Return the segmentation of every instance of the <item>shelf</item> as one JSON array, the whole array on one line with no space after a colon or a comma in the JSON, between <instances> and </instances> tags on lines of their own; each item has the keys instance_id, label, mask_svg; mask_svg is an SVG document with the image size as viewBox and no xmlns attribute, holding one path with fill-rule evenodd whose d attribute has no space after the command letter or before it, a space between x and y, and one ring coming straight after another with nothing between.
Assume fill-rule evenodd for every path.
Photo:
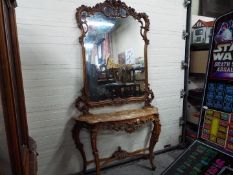
<instances>
[{"instance_id":1,"label":"shelf","mask_svg":"<svg viewBox=\"0 0 233 175\"><path fill-rule=\"evenodd\" d=\"M193 89L189 90L188 95L188 99L189 103L193 106L201 106L202 102L203 94L204 91L203 88L199 88L197 89Z\"/></svg>"},{"instance_id":2,"label":"shelf","mask_svg":"<svg viewBox=\"0 0 233 175\"><path fill-rule=\"evenodd\" d=\"M202 102L202 96L188 95L188 98L191 102L191 100L197 102L195 103Z\"/></svg>"},{"instance_id":3,"label":"shelf","mask_svg":"<svg viewBox=\"0 0 233 175\"><path fill-rule=\"evenodd\" d=\"M202 101L193 100L192 98L189 98L188 101L189 102L191 106L190 106L187 107L191 107L192 106L193 107L197 110L195 111L200 111L201 109Z\"/></svg>"},{"instance_id":4,"label":"shelf","mask_svg":"<svg viewBox=\"0 0 233 175\"><path fill-rule=\"evenodd\" d=\"M196 139L192 138L188 136L186 136L186 142L187 146L191 145Z\"/></svg>"},{"instance_id":5,"label":"shelf","mask_svg":"<svg viewBox=\"0 0 233 175\"><path fill-rule=\"evenodd\" d=\"M201 95L203 94L204 90L204 88L202 87L197 88L189 89L189 92L196 95L196 94Z\"/></svg>"},{"instance_id":6,"label":"shelf","mask_svg":"<svg viewBox=\"0 0 233 175\"><path fill-rule=\"evenodd\" d=\"M187 121L186 126L186 132L188 132L190 133L190 136L191 134L194 139L197 135L198 131L198 124L195 124L191 122Z\"/></svg>"},{"instance_id":7,"label":"shelf","mask_svg":"<svg viewBox=\"0 0 233 175\"><path fill-rule=\"evenodd\" d=\"M198 127L198 125L195 125L189 122L185 123L187 124L185 129L186 131L185 130L186 135L185 133L186 139L186 141L190 144L195 140L197 139Z\"/></svg>"},{"instance_id":8,"label":"shelf","mask_svg":"<svg viewBox=\"0 0 233 175\"><path fill-rule=\"evenodd\" d=\"M188 108L194 107L196 112L200 111L202 106L200 105L202 104L192 105L190 102L191 105L188 106Z\"/></svg>"},{"instance_id":9,"label":"shelf","mask_svg":"<svg viewBox=\"0 0 233 175\"><path fill-rule=\"evenodd\" d=\"M204 73L189 73L190 78L205 78L206 76L206 74Z\"/></svg>"},{"instance_id":10,"label":"shelf","mask_svg":"<svg viewBox=\"0 0 233 175\"><path fill-rule=\"evenodd\" d=\"M196 51L209 50L210 48L210 44L202 43L198 44L191 44L190 50L192 51Z\"/></svg>"},{"instance_id":11,"label":"shelf","mask_svg":"<svg viewBox=\"0 0 233 175\"><path fill-rule=\"evenodd\" d=\"M198 125L200 117L200 111L195 111L197 112L192 111L194 112L190 112L187 117L187 122L192 123L194 125Z\"/></svg>"}]
</instances>

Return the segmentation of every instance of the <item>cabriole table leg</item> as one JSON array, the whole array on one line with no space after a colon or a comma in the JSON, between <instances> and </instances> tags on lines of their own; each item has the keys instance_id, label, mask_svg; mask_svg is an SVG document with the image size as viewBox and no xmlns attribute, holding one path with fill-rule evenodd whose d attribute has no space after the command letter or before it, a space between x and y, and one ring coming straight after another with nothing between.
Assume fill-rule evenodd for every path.
<instances>
[{"instance_id":1,"label":"cabriole table leg","mask_svg":"<svg viewBox=\"0 0 233 175\"><path fill-rule=\"evenodd\" d=\"M151 135L149 146L149 160L153 171L154 169L155 171L156 166L154 164L154 148L156 143L157 143L160 133L161 127L159 119L158 119L154 121L153 122L153 126L154 124L153 129Z\"/></svg>"},{"instance_id":2,"label":"cabriole table leg","mask_svg":"<svg viewBox=\"0 0 233 175\"><path fill-rule=\"evenodd\" d=\"M85 174L87 168L87 164L86 155L84 150L83 145L80 140L80 133L81 127L80 125L76 123L74 126L73 131L72 129L72 134L74 141L76 145L76 147L80 152L83 159L83 169L81 174Z\"/></svg>"},{"instance_id":3,"label":"cabriole table leg","mask_svg":"<svg viewBox=\"0 0 233 175\"><path fill-rule=\"evenodd\" d=\"M97 146L97 142L96 144L97 140L97 130L94 126L92 129L91 127L91 132L90 137L91 135L91 143L93 154L95 160L96 168L96 175L100 175L100 163L98 151Z\"/></svg>"}]
</instances>

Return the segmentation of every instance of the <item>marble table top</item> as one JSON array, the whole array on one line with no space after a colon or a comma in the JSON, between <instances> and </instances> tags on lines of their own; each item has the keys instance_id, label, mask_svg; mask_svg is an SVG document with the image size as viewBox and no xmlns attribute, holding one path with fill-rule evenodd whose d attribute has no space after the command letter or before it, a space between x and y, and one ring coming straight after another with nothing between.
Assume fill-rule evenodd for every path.
<instances>
[{"instance_id":1,"label":"marble table top","mask_svg":"<svg viewBox=\"0 0 233 175\"><path fill-rule=\"evenodd\" d=\"M104 122L118 121L134 119L151 115L158 114L158 109L155 107L146 107L148 108L137 109L120 111L118 112L105 113L99 114L90 114L82 115L75 117L73 117L74 120L79 121L86 122L92 124Z\"/></svg>"}]
</instances>

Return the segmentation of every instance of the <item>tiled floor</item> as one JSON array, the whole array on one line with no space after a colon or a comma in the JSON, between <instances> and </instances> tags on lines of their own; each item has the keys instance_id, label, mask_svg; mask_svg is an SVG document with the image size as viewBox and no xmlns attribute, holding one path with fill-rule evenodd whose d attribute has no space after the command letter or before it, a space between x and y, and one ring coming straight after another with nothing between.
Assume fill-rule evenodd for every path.
<instances>
[{"instance_id":1,"label":"tiled floor","mask_svg":"<svg viewBox=\"0 0 233 175\"><path fill-rule=\"evenodd\" d=\"M156 167L157 167L155 171L153 171L150 169L150 165L148 160L140 160L125 164L117 166L104 170L101 171L101 175L160 175L176 158L185 150L177 150L173 151L165 153L158 155L155 156L155 163ZM93 175L95 174L90 174Z\"/></svg>"}]
</instances>

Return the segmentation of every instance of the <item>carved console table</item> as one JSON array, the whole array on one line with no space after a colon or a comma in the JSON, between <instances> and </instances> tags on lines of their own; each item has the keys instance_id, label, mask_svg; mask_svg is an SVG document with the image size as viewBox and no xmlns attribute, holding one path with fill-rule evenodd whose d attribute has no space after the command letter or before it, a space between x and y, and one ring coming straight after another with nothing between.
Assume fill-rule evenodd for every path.
<instances>
[{"instance_id":1,"label":"carved console table","mask_svg":"<svg viewBox=\"0 0 233 175\"><path fill-rule=\"evenodd\" d=\"M73 138L75 142L76 146L79 150L82 156L83 160L83 169L82 173L85 173L87 166L92 163L96 163L96 174L100 175L100 170L101 166L105 165L110 162L115 160L119 160L137 155L147 155L153 170L156 168L153 162L154 156L153 150L155 145L158 140L160 132L161 124L160 126L159 116L157 108L153 107L148 107L146 108L133 110L129 110L118 112L109 113L101 114L87 114L76 117L74 119L76 123L73 129ZM149 148L144 149L129 153L125 151L118 147L118 151L114 152L111 157L107 158L99 158L99 156L96 142L97 138L97 132L100 130L106 130L125 131L131 133L135 131L142 126L148 122L152 122L154 126L151 135L149 143ZM80 129L86 128L90 133L92 150L93 152L94 160L87 161L86 155L84 149L84 147L80 140ZM147 149L150 153L144 153Z\"/></svg>"}]
</instances>

